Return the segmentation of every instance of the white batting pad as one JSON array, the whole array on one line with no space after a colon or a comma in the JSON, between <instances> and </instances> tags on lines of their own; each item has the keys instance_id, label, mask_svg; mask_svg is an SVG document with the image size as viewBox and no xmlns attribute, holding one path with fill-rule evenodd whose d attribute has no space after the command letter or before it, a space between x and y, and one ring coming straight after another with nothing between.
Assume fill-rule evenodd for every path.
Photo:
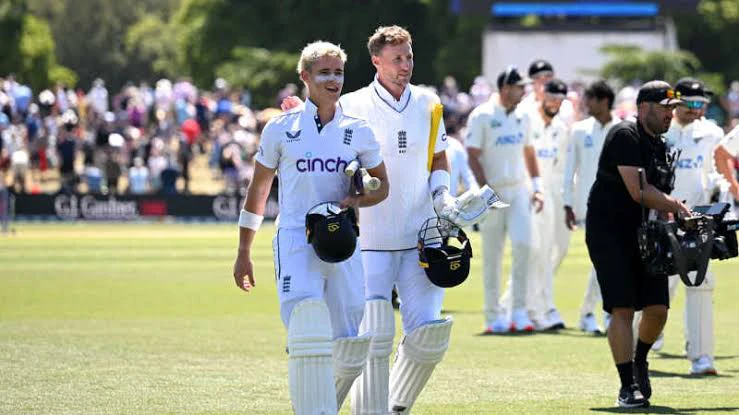
<instances>
[{"instance_id":1,"label":"white batting pad","mask_svg":"<svg viewBox=\"0 0 739 415\"><path fill-rule=\"evenodd\" d=\"M398 348L398 352L390 376L390 404L389 408L392 413L400 413L405 414L409 413L412 406L430 377L435 367L442 359L448 347L453 319L449 317L444 320L429 323L419 327L404 337Z\"/></svg>"},{"instance_id":2,"label":"white batting pad","mask_svg":"<svg viewBox=\"0 0 739 415\"><path fill-rule=\"evenodd\" d=\"M364 368L367 361L371 340L370 334L366 334L356 337L351 337L336 339L333 346L333 353L337 402L337 407L340 409L354 381L361 373Z\"/></svg>"},{"instance_id":3,"label":"white batting pad","mask_svg":"<svg viewBox=\"0 0 739 415\"><path fill-rule=\"evenodd\" d=\"M686 287L685 330L687 345L687 355L690 360L696 359L703 355L707 355L713 357L714 349L713 308L713 273L707 272L705 281L699 287Z\"/></svg>"},{"instance_id":4,"label":"white batting pad","mask_svg":"<svg viewBox=\"0 0 739 415\"><path fill-rule=\"evenodd\" d=\"M334 372L332 358L332 331L328 307L322 300L314 299L307 299L296 304L290 316L288 327L288 343L289 363L288 369L290 393L294 412L298 415L337 414L336 391L334 381Z\"/></svg>"},{"instance_id":5,"label":"white batting pad","mask_svg":"<svg viewBox=\"0 0 739 415\"><path fill-rule=\"evenodd\" d=\"M351 390L352 398L352 414L370 415L387 413L389 389L389 357L392 352L393 340L395 332L395 320L392 305L387 299L372 299L366 301L364 317L360 325L359 334L371 333L372 338L369 349L369 355L366 366Z\"/></svg>"}]
</instances>

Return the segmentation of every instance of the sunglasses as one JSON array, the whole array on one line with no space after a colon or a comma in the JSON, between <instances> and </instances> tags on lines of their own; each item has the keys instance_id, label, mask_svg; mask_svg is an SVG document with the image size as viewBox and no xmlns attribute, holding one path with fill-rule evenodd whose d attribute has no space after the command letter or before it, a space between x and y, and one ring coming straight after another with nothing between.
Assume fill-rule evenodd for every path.
<instances>
[{"instance_id":1,"label":"sunglasses","mask_svg":"<svg viewBox=\"0 0 739 415\"><path fill-rule=\"evenodd\" d=\"M684 103L687 108L689 109L693 109L695 110L704 108L706 104L704 102L700 101L685 101Z\"/></svg>"}]
</instances>

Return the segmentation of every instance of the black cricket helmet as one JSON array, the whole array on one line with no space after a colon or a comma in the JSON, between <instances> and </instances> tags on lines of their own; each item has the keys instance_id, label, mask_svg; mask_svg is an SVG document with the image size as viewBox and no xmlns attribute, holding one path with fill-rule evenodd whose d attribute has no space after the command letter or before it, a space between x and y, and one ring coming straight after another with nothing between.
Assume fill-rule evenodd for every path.
<instances>
[{"instance_id":1,"label":"black cricket helmet","mask_svg":"<svg viewBox=\"0 0 739 415\"><path fill-rule=\"evenodd\" d=\"M425 220L418 234L419 263L432 283L440 287L447 288L456 286L465 281L469 274L470 268L470 259L472 255L472 250L470 242L464 231L452 222L442 218L435 217Z\"/></svg>"},{"instance_id":2,"label":"black cricket helmet","mask_svg":"<svg viewBox=\"0 0 739 415\"><path fill-rule=\"evenodd\" d=\"M317 205L310 209L306 216L306 232L307 240L313 247L318 257L325 262L334 263L345 261L352 256L355 251L359 232L356 214L353 208L341 208L337 202L325 202Z\"/></svg>"}]
</instances>

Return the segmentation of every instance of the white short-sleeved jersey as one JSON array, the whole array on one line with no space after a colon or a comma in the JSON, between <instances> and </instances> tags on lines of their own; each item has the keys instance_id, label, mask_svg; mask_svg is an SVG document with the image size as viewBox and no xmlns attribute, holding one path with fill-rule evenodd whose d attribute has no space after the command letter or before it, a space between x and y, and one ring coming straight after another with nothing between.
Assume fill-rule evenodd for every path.
<instances>
[{"instance_id":1,"label":"white short-sleeved jersey","mask_svg":"<svg viewBox=\"0 0 739 415\"><path fill-rule=\"evenodd\" d=\"M451 137L448 141L449 144L446 150L446 155L450 169L450 183L451 185L450 194L456 197L460 192L460 185L463 191L479 188L468 163L468 156L463 144L458 140Z\"/></svg>"},{"instance_id":2,"label":"white short-sleeved jersey","mask_svg":"<svg viewBox=\"0 0 739 415\"><path fill-rule=\"evenodd\" d=\"M509 186L525 185L529 179L524 158L524 147L531 144L530 137L530 122L529 117L525 110L519 109L506 113L505 108L500 105L496 97L473 109L468 120L468 129L465 141L466 147L480 149L482 153L480 159L487 184L496 189Z\"/></svg>"},{"instance_id":3,"label":"white short-sleeved jersey","mask_svg":"<svg viewBox=\"0 0 739 415\"><path fill-rule=\"evenodd\" d=\"M675 174L675 187L671 195L679 200L685 200L687 205L691 207L708 202L708 196L710 179L709 175L715 171L714 152L715 148L723 136L723 131L710 121L699 119L685 126L681 126L673 119L670 128L664 135L667 145L673 149L679 149L681 153L677 163L677 168Z\"/></svg>"},{"instance_id":4,"label":"white short-sleeved jersey","mask_svg":"<svg viewBox=\"0 0 739 415\"><path fill-rule=\"evenodd\" d=\"M367 123L362 119L344 114L338 105L332 122L325 124L319 134L315 119L317 107L310 100L285 114L273 118L264 128L255 160L267 168L276 169L279 181L279 210L278 227L287 229L305 227L305 214L316 204L332 201L339 201L349 195L351 180L344 172L349 162L357 158L365 168L376 168L382 161L379 145Z\"/></svg>"},{"instance_id":5,"label":"white short-sleeved jersey","mask_svg":"<svg viewBox=\"0 0 739 415\"><path fill-rule=\"evenodd\" d=\"M564 204L573 208L577 218L584 219L587 211L587 200L592 186L595 180L600 156L605 138L612 127L622 121L617 117L613 117L611 121L602 126L594 117L589 117L572 125L570 132L566 154L564 158L564 173L562 189L562 193Z\"/></svg>"},{"instance_id":6,"label":"white short-sleeved jersey","mask_svg":"<svg viewBox=\"0 0 739 415\"><path fill-rule=\"evenodd\" d=\"M368 120L380 145L381 152L387 171L390 184L388 199L374 206L360 209L361 232L360 243L364 251L387 251L413 249L417 244L417 233L425 220L435 216L428 183L429 173L427 166L432 107L439 102L439 97L422 88L409 85L398 101L376 80L360 90L342 96L340 102L345 112ZM440 122L433 153L443 152L448 145L444 124Z\"/></svg>"},{"instance_id":7,"label":"white short-sleeved jersey","mask_svg":"<svg viewBox=\"0 0 739 415\"><path fill-rule=\"evenodd\" d=\"M725 147L728 152L735 157L739 156L739 125L733 129L721 140L721 144Z\"/></svg>"},{"instance_id":8,"label":"white short-sleeved jersey","mask_svg":"<svg viewBox=\"0 0 739 415\"><path fill-rule=\"evenodd\" d=\"M551 196L555 192L559 192L561 187L561 180L562 174L561 161L563 154L559 153L563 145L560 143L567 140L567 128L564 122L555 116L547 126L538 108L529 113L531 124L531 141L536 151L540 175L542 182L544 192Z\"/></svg>"}]
</instances>

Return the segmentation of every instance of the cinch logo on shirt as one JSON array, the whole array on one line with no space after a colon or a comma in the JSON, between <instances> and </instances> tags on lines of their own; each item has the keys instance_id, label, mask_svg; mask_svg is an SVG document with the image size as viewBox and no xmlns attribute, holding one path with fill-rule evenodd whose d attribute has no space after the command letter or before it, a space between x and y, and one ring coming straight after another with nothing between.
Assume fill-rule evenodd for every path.
<instances>
[{"instance_id":1,"label":"cinch logo on shirt","mask_svg":"<svg viewBox=\"0 0 739 415\"><path fill-rule=\"evenodd\" d=\"M495 145L513 145L520 144L523 139L523 133L519 133L515 135L505 135L499 136L496 140Z\"/></svg>"},{"instance_id":2,"label":"cinch logo on shirt","mask_svg":"<svg viewBox=\"0 0 739 415\"><path fill-rule=\"evenodd\" d=\"M343 172L348 165L348 161L344 160L340 157L323 159L324 158L312 158L312 153L307 152L303 158L297 160L296 165L297 170L302 173L307 172Z\"/></svg>"},{"instance_id":3,"label":"cinch logo on shirt","mask_svg":"<svg viewBox=\"0 0 739 415\"><path fill-rule=\"evenodd\" d=\"M699 156L694 159L689 158L679 159L677 163L677 168L681 169L685 169L702 168L703 162L703 156Z\"/></svg>"}]
</instances>

